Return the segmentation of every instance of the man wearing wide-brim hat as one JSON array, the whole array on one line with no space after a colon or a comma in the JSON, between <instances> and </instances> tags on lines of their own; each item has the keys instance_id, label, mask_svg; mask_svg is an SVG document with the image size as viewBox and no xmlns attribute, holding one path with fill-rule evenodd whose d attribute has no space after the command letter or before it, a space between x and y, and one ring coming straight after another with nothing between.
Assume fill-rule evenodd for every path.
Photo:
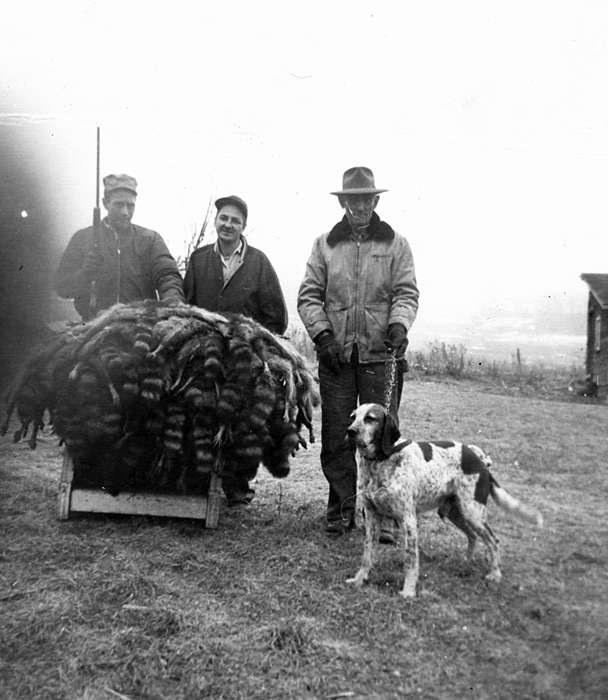
<instances>
[{"instance_id":1,"label":"man wearing wide-brim hat","mask_svg":"<svg viewBox=\"0 0 608 700\"><path fill-rule=\"evenodd\" d=\"M329 535L340 535L354 526L357 472L353 447L344 440L350 414L359 403L373 402L384 404L387 349L396 351L398 371L391 398L390 411L396 420L403 386L404 356L408 341L408 333L416 317L419 296L412 253L408 241L375 213L380 194L388 190L376 188L373 173L368 167L358 166L344 172L342 189L333 192L345 212L343 218L330 231L315 240L298 296L298 311L309 334L315 343L319 362L319 375L322 404L322 439L321 462L324 474L329 484L326 530ZM389 522L383 524L380 540L389 543L395 539Z\"/></svg>"}]
</instances>

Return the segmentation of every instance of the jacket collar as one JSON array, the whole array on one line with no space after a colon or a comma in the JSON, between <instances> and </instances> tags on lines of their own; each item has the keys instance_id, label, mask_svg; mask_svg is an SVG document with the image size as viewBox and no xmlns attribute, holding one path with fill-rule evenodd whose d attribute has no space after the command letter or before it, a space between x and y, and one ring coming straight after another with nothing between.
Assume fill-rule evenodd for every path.
<instances>
[{"instance_id":1,"label":"jacket collar","mask_svg":"<svg viewBox=\"0 0 608 700\"><path fill-rule=\"evenodd\" d=\"M247 246L246 239L241 235L240 241L237 247L229 257L235 255L243 258L246 252ZM217 239L213 245L214 252L221 258L225 257L221 253Z\"/></svg>"},{"instance_id":2,"label":"jacket collar","mask_svg":"<svg viewBox=\"0 0 608 700\"><path fill-rule=\"evenodd\" d=\"M103 225L108 231L112 233L113 237L117 239L123 239L127 237L132 234L135 229L135 225L131 223L128 230L119 232L110 224L107 216L101 220Z\"/></svg>"},{"instance_id":3,"label":"jacket collar","mask_svg":"<svg viewBox=\"0 0 608 700\"><path fill-rule=\"evenodd\" d=\"M368 229L368 239L380 241L392 241L395 235L393 230L389 224L380 220L379 216L374 211ZM330 247L334 247L339 242L350 239L352 231L346 215L330 231L327 238L327 242Z\"/></svg>"}]
</instances>

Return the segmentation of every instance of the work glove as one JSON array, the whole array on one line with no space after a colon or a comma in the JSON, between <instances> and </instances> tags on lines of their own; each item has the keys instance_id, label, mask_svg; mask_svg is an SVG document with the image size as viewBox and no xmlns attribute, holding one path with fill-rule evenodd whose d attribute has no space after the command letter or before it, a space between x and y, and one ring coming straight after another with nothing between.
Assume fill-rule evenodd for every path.
<instances>
[{"instance_id":1,"label":"work glove","mask_svg":"<svg viewBox=\"0 0 608 700\"><path fill-rule=\"evenodd\" d=\"M340 355L338 345L332 332L327 330L320 333L315 340L317 353L319 362L325 367L330 370L333 374L337 375L341 372L340 365Z\"/></svg>"},{"instance_id":2,"label":"work glove","mask_svg":"<svg viewBox=\"0 0 608 700\"><path fill-rule=\"evenodd\" d=\"M95 279L98 275L103 263L103 257L97 249L93 247L89 251L85 257L82 268L83 274L88 281Z\"/></svg>"},{"instance_id":3,"label":"work glove","mask_svg":"<svg viewBox=\"0 0 608 700\"><path fill-rule=\"evenodd\" d=\"M388 327L386 337L384 341L387 350L394 350L397 356L403 355L407 349L408 343L407 331L403 324L396 322L398 323L391 323Z\"/></svg>"}]
</instances>

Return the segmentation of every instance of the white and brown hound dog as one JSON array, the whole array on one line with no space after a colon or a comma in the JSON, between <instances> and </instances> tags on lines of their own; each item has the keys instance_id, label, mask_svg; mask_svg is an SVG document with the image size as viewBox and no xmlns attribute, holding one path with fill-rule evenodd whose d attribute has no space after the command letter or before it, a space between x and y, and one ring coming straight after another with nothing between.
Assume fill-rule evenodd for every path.
<instances>
[{"instance_id":1,"label":"white and brown hound dog","mask_svg":"<svg viewBox=\"0 0 608 700\"><path fill-rule=\"evenodd\" d=\"M497 582L501 579L498 540L486 522L486 505L489 495L500 506L515 516L542 527L542 515L522 505L496 482L489 470L491 459L478 447L455 442L415 442L400 439L399 431L393 419L380 404L363 404L353 412L347 434L356 446L359 454L358 494L365 514L365 545L360 568L356 575L346 581L359 587L368 579L378 544L381 518L394 518L404 529L404 557L413 559L406 571L401 596L414 598L419 574L419 559L417 533L417 513L436 509L441 517L446 517L465 534L468 540L468 555L472 555L478 537L488 549L490 570L485 579Z\"/></svg>"}]
</instances>

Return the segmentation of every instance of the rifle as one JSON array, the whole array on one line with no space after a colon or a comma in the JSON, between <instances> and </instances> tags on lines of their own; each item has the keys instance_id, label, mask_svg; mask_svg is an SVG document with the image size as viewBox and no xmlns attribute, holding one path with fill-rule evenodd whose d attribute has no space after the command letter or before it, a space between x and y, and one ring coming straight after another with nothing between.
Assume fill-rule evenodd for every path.
<instances>
[{"instance_id":1,"label":"rifle","mask_svg":"<svg viewBox=\"0 0 608 700\"><path fill-rule=\"evenodd\" d=\"M101 222L99 202L100 194L100 127L97 127L96 134L96 201L93 213L93 228L92 245L95 252L99 252L100 242L100 232ZM95 317L97 310L97 296L96 281L94 278L90 284L89 307L89 319Z\"/></svg>"},{"instance_id":2,"label":"rifle","mask_svg":"<svg viewBox=\"0 0 608 700\"><path fill-rule=\"evenodd\" d=\"M213 197L210 197L204 221L198 236L194 243L194 245L191 252L197 249L201 244L204 238L206 228L208 224L210 212L212 211Z\"/></svg>"},{"instance_id":3,"label":"rifle","mask_svg":"<svg viewBox=\"0 0 608 700\"><path fill-rule=\"evenodd\" d=\"M210 213L212 212L213 200L213 196L210 197L206 213L206 214L202 225L197 237L195 231L191 239L186 242L186 250L184 258L180 256L178 259L178 265L183 273L187 268L190 256L202 243L210 217Z\"/></svg>"}]
</instances>

